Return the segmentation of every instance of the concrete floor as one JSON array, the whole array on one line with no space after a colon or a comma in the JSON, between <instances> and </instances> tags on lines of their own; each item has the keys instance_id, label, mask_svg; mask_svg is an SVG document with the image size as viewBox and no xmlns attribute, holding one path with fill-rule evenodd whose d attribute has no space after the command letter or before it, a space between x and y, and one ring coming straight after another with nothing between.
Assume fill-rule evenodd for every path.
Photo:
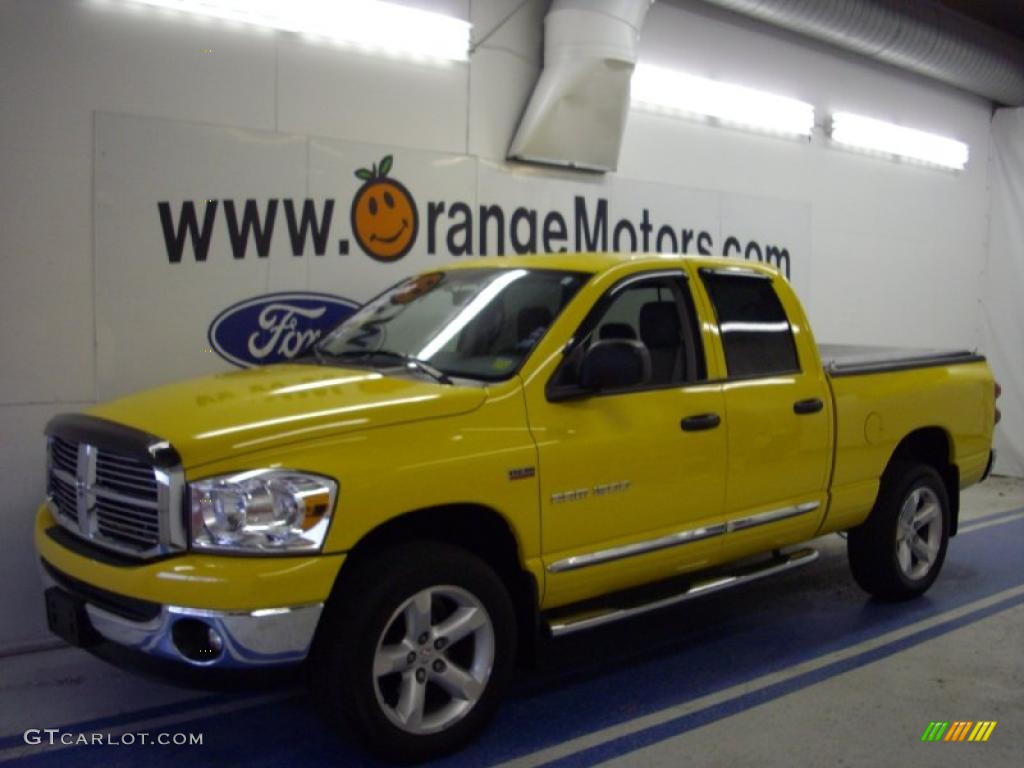
<instances>
[{"instance_id":1,"label":"concrete floor","mask_svg":"<svg viewBox=\"0 0 1024 768\"><path fill-rule=\"evenodd\" d=\"M682 607L550 643L539 667L520 682L492 727L477 744L437 765L568 766L772 766L813 765L868 766L1020 766L1024 758L1024 481L995 478L962 494L961 534L953 540L942 576L925 598L897 606L875 604L856 588L847 572L844 541L833 535L814 542L822 558L806 568ZM328 735L300 689L232 695L180 690L117 670L76 649L64 649L0 659L0 761L23 766L177 766L187 760L192 767L245 763L254 768L291 765L375 765L353 746ZM111 741L139 732L202 734L203 746L94 745L66 747L26 743L23 734L29 729L57 728L68 737L102 732ZM993 720L999 722L987 743L921 743L921 734L933 720Z\"/></svg>"}]
</instances>

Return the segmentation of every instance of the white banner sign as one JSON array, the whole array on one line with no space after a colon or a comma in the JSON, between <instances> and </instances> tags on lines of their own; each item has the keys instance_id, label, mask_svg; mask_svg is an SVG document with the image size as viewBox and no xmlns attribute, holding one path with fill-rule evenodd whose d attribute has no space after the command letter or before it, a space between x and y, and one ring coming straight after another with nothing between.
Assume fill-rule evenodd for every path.
<instances>
[{"instance_id":1,"label":"white banner sign","mask_svg":"<svg viewBox=\"0 0 1024 768\"><path fill-rule=\"evenodd\" d=\"M515 253L609 250L715 254L772 263L804 289L809 279L810 205L621 178L496 165L470 157L351 142L247 131L166 120L101 114L96 116L95 209L96 299L99 397L105 398L174 379L224 369L223 359L241 367L292 358L363 302L406 275L436 267L452 258Z\"/></svg>"}]
</instances>

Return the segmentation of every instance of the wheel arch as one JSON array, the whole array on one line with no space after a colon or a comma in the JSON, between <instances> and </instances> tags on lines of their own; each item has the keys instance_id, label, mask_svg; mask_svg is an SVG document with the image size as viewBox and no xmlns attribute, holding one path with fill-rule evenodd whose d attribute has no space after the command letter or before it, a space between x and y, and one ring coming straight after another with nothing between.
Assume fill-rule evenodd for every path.
<instances>
[{"instance_id":1,"label":"wheel arch","mask_svg":"<svg viewBox=\"0 0 1024 768\"><path fill-rule=\"evenodd\" d=\"M950 506L951 522L950 536L956 535L958 528L960 501L959 469L954 462L953 441L948 431L939 426L929 426L916 429L908 434L897 444L885 468L886 473L901 462L916 461L932 466L939 474L945 485Z\"/></svg>"},{"instance_id":2,"label":"wheel arch","mask_svg":"<svg viewBox=\"0 0 1024 768\"><path fill-rule=\"evenodd\" d=\"M539 593L536 578L522 566L521 547L512 527L504 516L493 508L478 503L454 503L411 510L389 520L364 535L350 551L336 578L331 600L342 594L351 574L391 547L415 541L443 543L459 547L480 558L495 570L508 589L516 616L519 636L519 661L529 664L533 662L539 635Z\"/></svg>"}]
</instances>

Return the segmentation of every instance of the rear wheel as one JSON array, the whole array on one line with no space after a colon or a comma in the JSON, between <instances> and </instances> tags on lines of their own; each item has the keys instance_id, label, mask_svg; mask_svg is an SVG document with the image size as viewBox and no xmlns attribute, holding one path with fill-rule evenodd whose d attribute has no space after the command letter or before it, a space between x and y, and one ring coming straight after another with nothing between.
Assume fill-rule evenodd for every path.
<instances>
[{"instance_id":1,"label":"rear wheel","mask_svg":"<svg viewBox=\"0 0 1024 768\"><path fill-rule=\"evenodd\" d=\"M933 467L919 463L901 462L890 467L884 477L877 502L867 521L848 533L848 556L854 578L863 589L880 599L891 601L907 600L923 594L933 583L941 570L947 549L951 519L949 500L944 482Z\"/></svg>"},{"instance_id":2,"label":"rear wheel","mask_svg":"<svg viewBox=\"0 0 1024 768\"><path fill-rule=\"evenodd\" d=\"M484 562L463 550L443 544L421 543L393 548L360 567L339 605L330 607L314 659L314 686L333 717L344 717L356 737L372 752L389 759L408 762L430 759L458 749L475 736L493 715L510 680L515 656L516 632L511 600L501 580Z\"/></svg>"}]
</instances>

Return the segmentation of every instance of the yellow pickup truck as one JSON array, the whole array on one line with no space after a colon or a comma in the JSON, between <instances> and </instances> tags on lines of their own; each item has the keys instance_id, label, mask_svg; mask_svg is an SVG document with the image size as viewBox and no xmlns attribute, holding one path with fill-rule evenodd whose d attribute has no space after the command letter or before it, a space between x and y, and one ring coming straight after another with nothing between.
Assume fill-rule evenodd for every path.
<instances>
[{"instance_id":1,"label":"yellow pickup truck","mask_svg":"<svg viewBox=\"0 0 1024 768\"><path fill-rule=\"evenodd\" d=\"M140 654L195 668L261 669L305 663L331 722L344 723L377 754L404 760L426 759L453 750L478 733L497 707L516 665L544 633L558 636L678 603L812 562L817 553L804 542L828 532L848 531L849 560L855 581L878 599L901 600L919 596L935 581L957 526L959 490L986 477L991 465L996 392L989 366L976 353L819 347L791 286L776 272L756 264L709 258L572 254L469 260L416 276L388 289L318 341L306 358L283 364L184 381L55 418L48 425L48 487L35 532L50 628L74 644Z\"/></svg>"}]
</instances>

